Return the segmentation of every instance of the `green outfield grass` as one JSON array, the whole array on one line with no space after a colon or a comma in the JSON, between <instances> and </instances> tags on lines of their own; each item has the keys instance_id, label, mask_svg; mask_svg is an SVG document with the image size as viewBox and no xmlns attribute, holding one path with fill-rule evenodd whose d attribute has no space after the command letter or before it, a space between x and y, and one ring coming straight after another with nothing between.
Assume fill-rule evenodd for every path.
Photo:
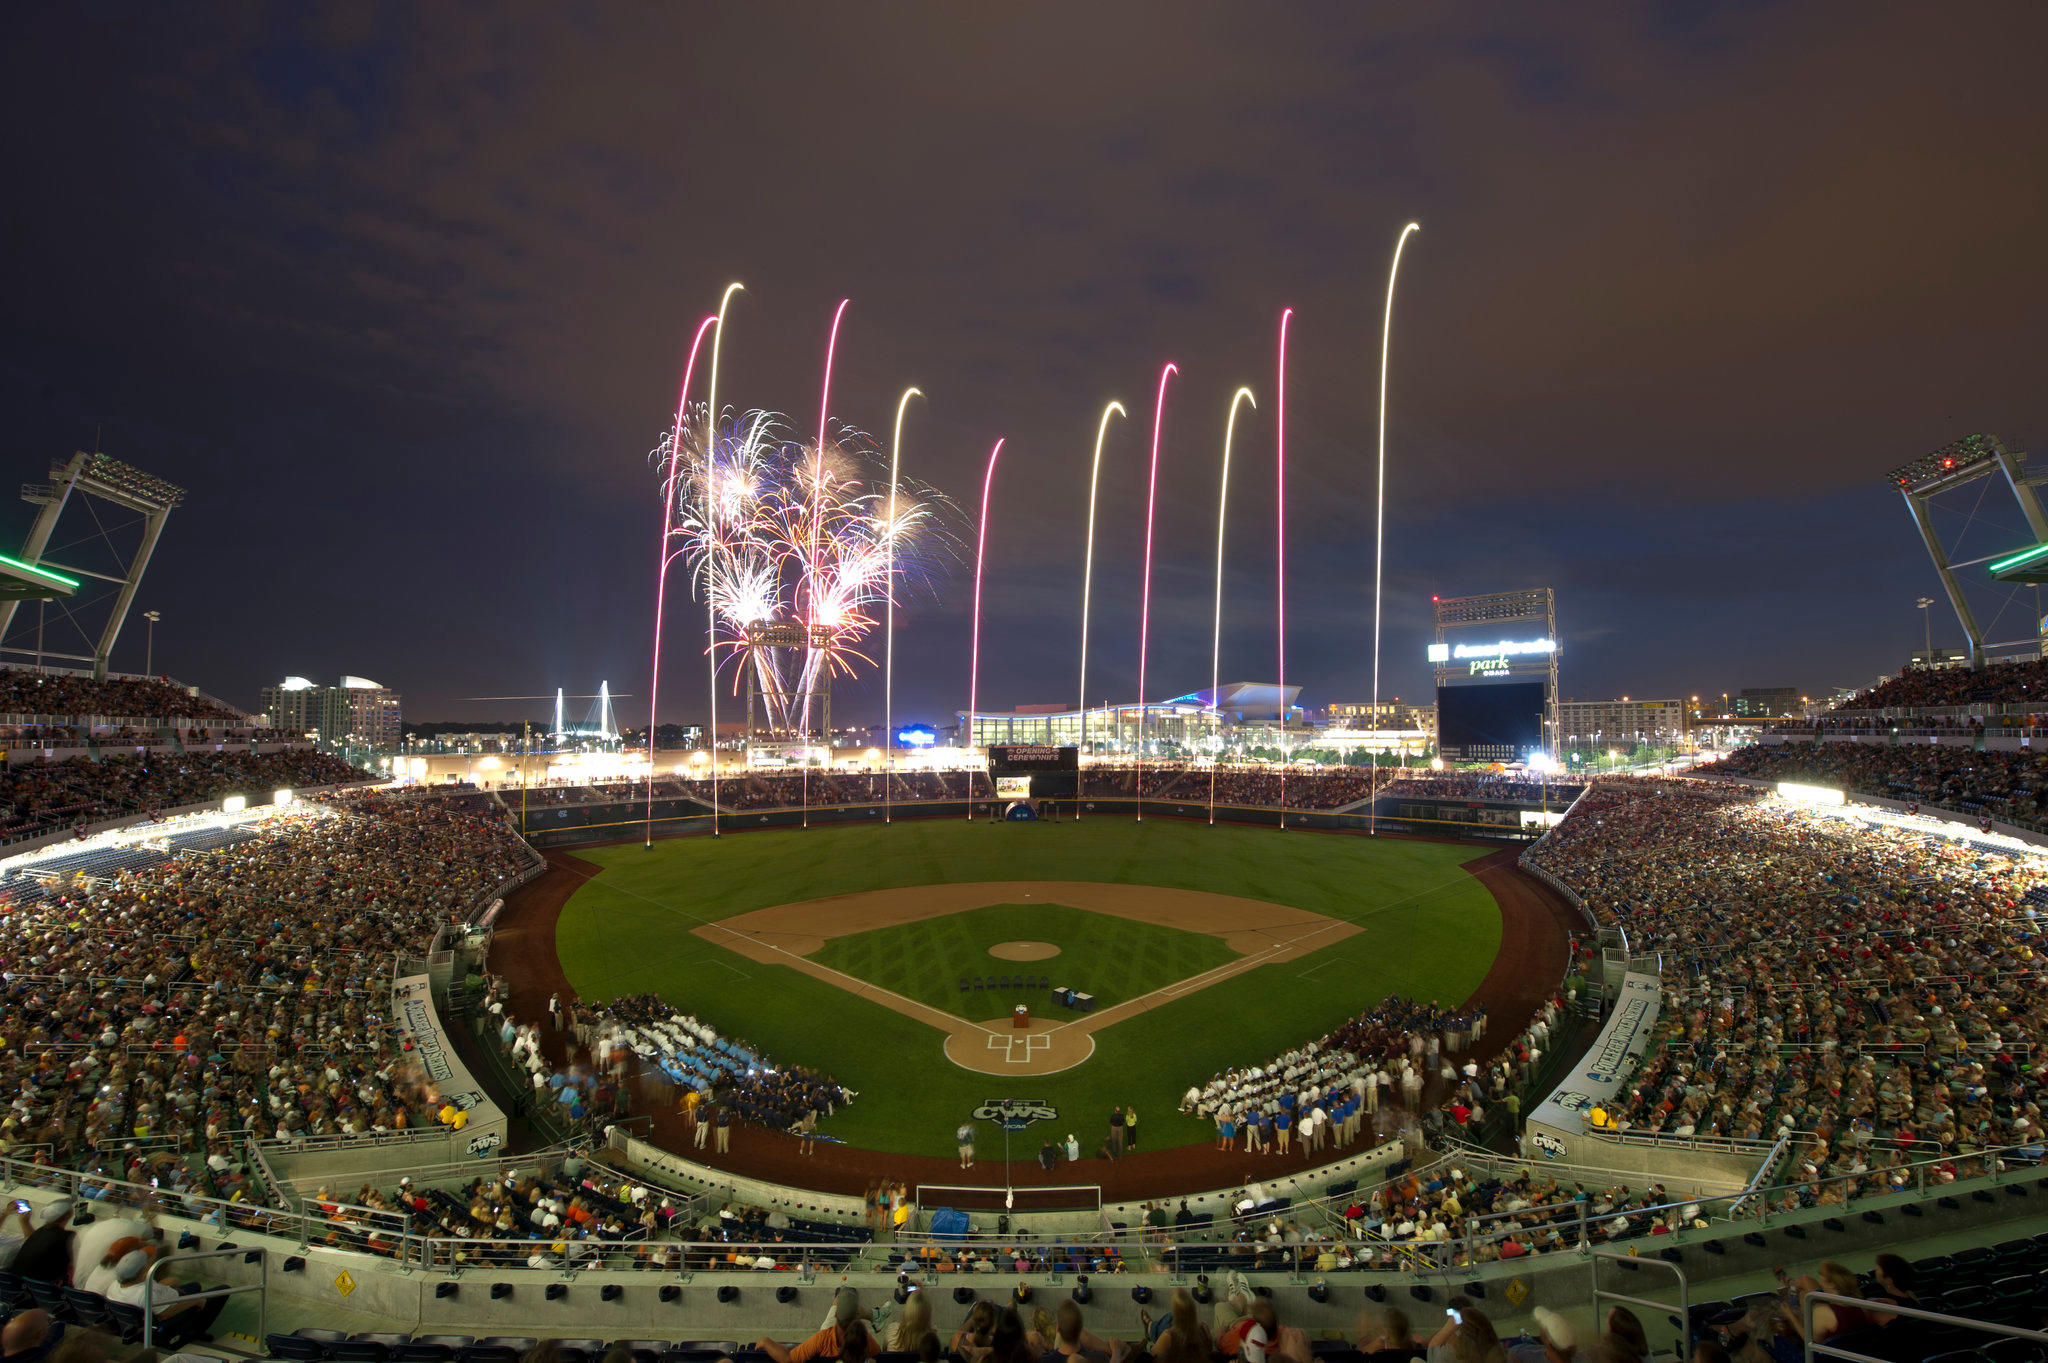
<instances>
[{"instance_id":1,"label":"green outfield grass","mask_svg":"<svg viewBox=\"0 0 2048 1363\"><path fill-rule=\"evenodd\" d=\"M809 959L973 1022L1003 1017L1017 1003L1026 1003L1042 1016L1052 1010L1049 988L1068 987L1094 996L1099 1009L1140 997L1167 984L1201 974L1238 957L1219 937L1090 912L1055 903L995 905L827 940ZM1063 948L1061 956L1034 962L1004 961L988 954L994 944L1023 940L1051 942ZM1047 979L1048 989L962 989L962 979L1013 978L1021 974Z\"/></svg>"},{"instance_id":2,"label":"green outfield grass","mask_svg":"<svg viewBox=\"0 0 2048 1363\"><path fill-rule=\"evenodd\" d=\"M996 1096L1044 1098L1060 1109L1059 1135L1071 1129L1092 1149L1114 1104L1135 1105L1145 1148L1209 1139L1212 1127L1175 1111L1181 1092L1223 1066L1259 1063L1325 1031L1391 993L1456 1004L1478 987L1500 945L1500 918L1492 896L1463 867L1491 849L1425 842L1172 821L1105 818L1051 824L923 820L686 838L577 852L604 870L568 899L559 922L556 945L570 983L588 1000L650 991L784 1061L822 1068L862 1094L821 1129L854 1145L917 1154L950 1155L954 1126L979 1101ZM1192 889L1278 902L1358 923L1362 933L1289 963L1265 966L1097 1033L1095 1056L1075 1069L1043 1079L1009 1081L961 1070L945 1058L937 1030L787 967L763 965L696 937L691 928L758 908L838 894L926 884L1038 879L1129 883ZM951 954L932 965L931 982L955 994L934 1005L958 1011L958 963ZM1060 940L1036 929L986 940ZM1100 915L1084 915L1088 932L1100 931Z\"/></svg>"}]
</instances>

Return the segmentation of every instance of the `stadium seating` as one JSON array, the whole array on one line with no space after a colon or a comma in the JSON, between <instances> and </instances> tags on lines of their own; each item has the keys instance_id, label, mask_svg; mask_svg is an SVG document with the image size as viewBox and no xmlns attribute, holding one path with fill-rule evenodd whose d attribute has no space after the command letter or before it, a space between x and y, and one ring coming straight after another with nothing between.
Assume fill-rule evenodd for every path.
<instances>
[{"instance_id":1,"label":"stadium seating","mask_svg":"<svg viewBox=\"0 0 2048 1363\"><path fill-rule=\"evenodd\" d=\"M1662 953L1665 998L1650 1054L1615 1106L1625 1129L1754 1138L1799 1135L1798 1159L1817 1176L1858 1175L1871 1189L1888 1186L1891 1169L1947 1153L1942 1178L1980 1170L1986 1149L2040 1150L2040 1075L2024 1059L2042 1045L2043 956L2032 947L2038 929L2017 907L2045 881L2041 865L1914 834L1827 819L1719 782L1601 780L1527 860L1576 891L1599 923L1623 929L1636 953Z\"/></svg>"},{"instance_id":2,"label":"stadium seating","mask_svg":"<svg viewBox=\"0 0 2048 1363\"><path fill-rule=\"evenodd\" d=\"M531 860L502 820L452 805L372 795L307 805L228 835L168 838L168 847L101 848L36 862L33 879L0 881L0 945L13 967L0 989L0 1081L21 1098L0 1124L6 1140L45 1144L66 1164L129 1147L113 1168L140 1183L156 1176L166 1189L229 1192L224 1173L184 1154L231 1153L237 1132L343 1134L428 1120L434 1099L403 1062L394 1031L367 1022L368 1004L396 951L424 952L440 926L473 910L481 897ZM65 1102L64 1071L39 1071L41 1054L73 1036L88 1004L101 1010L92 1030L76 1037L78 1072L125 1076L89 1105ZM248 1067L244 1059L297 1029L341 1042L282 1053L274 1066ZM211 1108L166 1099L217 1079L225 1087ZM123 982L119 999L66 990L64 979ZM279 919L275 905L287 897L330 912ZM228 1100L240 1092L248 1116L231 1121Z\"/></svg>"},{"instance_id":3,"label":"stadium seating","mask_svg":"<svg viewBox=\"0 0 2048 1363\"><path fill-rule=\"evenodd\" d=\"M1774 781L1784 780L1839 786L1852 792L1942 807L1976 817L2038 828L2048 819L2048 780L2042 780L2040 758L2030 750L2006 751L1926 744L1789 743L1740 749L1716 766L1724 774Z\"/></svg>"},{"instance_id":4,"label":"stadium seating","mask_svg":"<svg viewBox=\"0 0 2048 1363\"><path fill-rule=\"evenodd\" d=\"M98 760L76 756L55 762L9 763L0 772L0 838L19 838L75 825L213 800L229 794L369 781L375 777L335 757L303 748L270 752L195 752L105 756Z\"/></svg>"}]
</instances>

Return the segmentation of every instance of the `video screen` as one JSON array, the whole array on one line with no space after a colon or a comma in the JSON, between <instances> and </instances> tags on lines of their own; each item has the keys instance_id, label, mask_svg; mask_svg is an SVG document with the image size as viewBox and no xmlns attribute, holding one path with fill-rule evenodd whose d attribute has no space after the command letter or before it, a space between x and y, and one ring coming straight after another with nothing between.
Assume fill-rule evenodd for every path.
<instances>
[{"instance_id":1,"label":"video screen","mask_svg":"<svg viewBox=\"0 0 2048 1363\"><path fill-rule=\"evenodd\" d=\"M1541 681L1487 685L1446 686L1437 689L1439 752L1446 762L1511 762L1524 760L1543 747L1543 717L1546 707L1546 686Z\"/></svg>"}]
</instances>

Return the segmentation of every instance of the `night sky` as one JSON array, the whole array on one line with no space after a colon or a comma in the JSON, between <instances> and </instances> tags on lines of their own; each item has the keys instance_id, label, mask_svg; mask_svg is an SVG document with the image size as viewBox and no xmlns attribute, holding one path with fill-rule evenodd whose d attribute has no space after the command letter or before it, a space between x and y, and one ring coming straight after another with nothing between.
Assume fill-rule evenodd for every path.
<instances>
[{"instance_id":1,"label":"night sky","mask_svg":"<svg viewBox=\"0 0 2048 1363\"><path fill-rule=\"evenodd\" d=\"M1222 672L1227 680L1273 676L1272 392L1277 314L1291 304L1288 671L1313 706L1371 688L1373 441L1385 267L1401 224L1416 219L1396 301L1388 464L1384 694L1422 698L1429 597L1550 584L1558 590L1568 697L1866 684L1921 644L1916 598L1937 586L1885 470L1970 431L2040 444L2048 288L2048 121L2038 84L2048 13L2041 5L1534 6L1090 4L12 6L0 65L6 177L0 204L0 420L12 482L91 444L189 488L135 608L161 609L155 666L244 705L283 674L365 674L405 691L411 719L517 716L539 708L463 699L612 688L645 698L658 509L646 456L669 418L688 338L729 279L745 280L725 346L720 398L813 425L830 311L847 295L832 417L885 434L902 385L926 391L906 430L906 466L973 508L988 447L1004 436L985 596L983 705L1072 701L1087 461L1100 405L1117 396L1133 411L1106 454L1090 693L1133 694L1145 451L1157 366L1177 360L1162 457L1149 690L1161 697L1207 684L1217 469L1229 393L1251 384L1261 418L1239 434ZM970 560L938 604L899 615L898 720L938 720L965 703ZM663 719L702 717L701 613L677 611ZM840 693L839 716L880 716L880 679ZM16 548L30 509L10 503L0 548ZM138 620L115 666L142 666ZM1995 525L1980 550L2030 542Z\"/></svg>"}]
</instances>

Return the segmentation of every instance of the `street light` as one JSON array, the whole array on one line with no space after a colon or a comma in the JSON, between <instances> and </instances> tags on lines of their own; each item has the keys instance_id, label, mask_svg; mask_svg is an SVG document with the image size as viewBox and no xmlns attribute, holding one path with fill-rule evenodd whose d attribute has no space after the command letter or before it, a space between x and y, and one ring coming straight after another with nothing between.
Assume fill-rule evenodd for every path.
<instances>
[{"instance_id":1,"label":"street light","mask_svg":"<svg viewBox=\"0 0 2048 1363\"><path fill-rule=\"evenodd\" d=\"M143 613L145 619L148 623L148 629L146 635L146 653L145 676L153 676L153 632L154 626L160 618L160 613L155 610L150 610Z\"/></svg>"}]
</instances>

